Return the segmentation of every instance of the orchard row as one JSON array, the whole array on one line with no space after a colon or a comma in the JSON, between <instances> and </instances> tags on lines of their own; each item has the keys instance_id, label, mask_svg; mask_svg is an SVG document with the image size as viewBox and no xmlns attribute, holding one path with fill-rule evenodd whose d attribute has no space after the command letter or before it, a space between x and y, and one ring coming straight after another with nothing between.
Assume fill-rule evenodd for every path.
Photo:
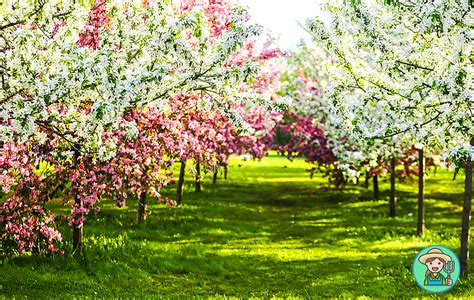
<instances>
[{"instance_id":1,"label":"orchard row","mask_svg":"<svg viewBox=\"0 0 474 300\"><path fill-rule=\"evenodd\" d=\"M467 1L452 0L427 4L409 1L377 1L370 4L353 1L332 2L325 7L331 21L309 20L305 27L314 37L314 43L299 46L291 52L281 51L270 37L262 43L261 27L250 24L246 10L228 0L105 1L30 0L0 9L0 72L2 88L0 92L0 183L3 193L1 220L2 243L8 253L56 253L60 247L61 235L55 227L55 216L45 209L45 204L56 198L72 209L68 221L74 232L74 248L81 249L83 242L83 227L90 211L100 211L100 199L112 199L121 207L134 198L139 202L138 223L146 217L147 196L172 206L180 205L185 170L193 171L199 183L202 171L216 173L219 168L227 168L230 156L246 153L260 160L270 148L290 157L303 157L315 166L309 172L322 171L338 189L351 181L374 180L374 197L378 198L378 176L390 173L391 189L389 216L396 217L396 177L418 176L420 185L418 231L421 236L424 228L423 175L428 166L438 166L444 161L466 171L466 179L461 240L461 260L463 271L467 270L472 190L472 163L474 159L472 82L472 5ZM176 185L176 199L164 199L159 191L167 185ZM181 167L177 183L172 171L176 163Z\"/></svg>"}]
</instances>

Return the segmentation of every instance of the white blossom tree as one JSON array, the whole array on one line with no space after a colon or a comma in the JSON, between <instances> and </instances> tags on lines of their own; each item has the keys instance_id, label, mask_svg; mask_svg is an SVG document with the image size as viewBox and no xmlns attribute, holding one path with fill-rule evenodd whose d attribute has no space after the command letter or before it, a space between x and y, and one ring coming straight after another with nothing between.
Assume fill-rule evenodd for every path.
<instances>
[{"instance_id":1,"label":"white blossom tree","mask_svg":"<svg viewBox=\"0 0 474 300\"><path fill-rule=\"evenodd\" d=\"M332 68L329 92L334 110L344 121L345 126L356 133L360 140L385 139L401 135L410 136L428 149L438 148L461 149L469 154L463 156L466 173L466 179L461 240L461 263L463 272L467 271L469 230L472 193L472 174L473 146L474 128L472 120L474 116L472 95L473 81L472 62L474 14L472 4L466 0L428 1L328 1L326 8L333 18L328 26L316 18L307 24L316 39L333 55L337 62ZM371 121L374 107L385 116L373 126L367 126Z\"/></svg>"},{"instance_id":2,"label":"white blossom tree","mask_svg":"<svg viewBox=\"0 0 474 300\"><path fill-rule=\"evenodd\" d=\"M230 109L230 103L257 104L267 106L270 102L250 90L242 93L240 85L255 74L258 68L256 64L250 61L237 65L230 62L232 55L248 37L259 33L259 27L247 24L244 11L236 5L229 25L218 40L209 41L210 28L206 25L202 10L181 11L177 0L161 1L93 1L46 0L40 1L28 0L24 1L9 1L0 8L0 118L0 140L25 141L33 137L38 140L44 138L39 132L39 128L49 130L60 136L72 146L81 144L81 151L96 152L106 159L114 145L107 145L101 138L103 130L116 129L125 110L144 107L157 107L166 111L166 100L178 93L205 90L214 95L203 100L209 101L206 105L219 108L238 123L242 118ZM99 30L100 39L94 47L82 47L77 43L82 30L87 30L95 25L86 22L92 5L106 5L106 21Z\"/></svg>"},{"instance_id":3,"label":"white blossom tree","mask_svg":"<svg viewBox=\"0 0 474 300\"><path fill-rule=\"evenodd\" d=\"M293 100L292 110L304 115L311 115L322 126L331 149L336 159L333 166L344 173L344 178L358 182L362 174L366 173L366 182L371 176L374 181L374 198L379 198L377 171L380 167L382 163L394 164L394 159L402 156L402 146L414 144L406 134L384 139L361 140L353 130L344 125L344 121L333 109L331 100L328 94L328 88L335 83L329 81L338 80L332 73L335 62L333 58L317 43L300 44L287 60L283 76L282 93ZM385 119L385 113L377 107L368 107L366 114L371 117L365 120L364 128L377 128L379 123ZM391 176L392 182L390 202L390 216L396 216L395 189L395 171L391 169ZM348 111L353 111L349 106Z\"/></svg>"}]
</instances>

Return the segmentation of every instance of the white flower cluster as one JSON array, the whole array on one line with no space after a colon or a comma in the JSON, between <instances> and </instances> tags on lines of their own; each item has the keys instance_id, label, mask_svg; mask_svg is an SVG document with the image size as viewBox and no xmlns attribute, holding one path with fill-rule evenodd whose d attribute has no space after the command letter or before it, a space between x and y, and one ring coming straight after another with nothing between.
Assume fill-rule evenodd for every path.
<instances>
[{"instance_id":1,"label":"white flower cluster","mask_svg":"<svg viewBox=\"0 0 474 300\"><path fill-rule=\"evenodd\" d=\"M401 136L396 136L386 140L372 138L382 134L381 128L377 125L387 118L386 114L391 113L380 109L377 105L366 107L367 112L365 121L367 126L361 127L353 123L355 116L354 114L358 107L354 107L357 101L338 101L340 93L345 93L343 97L364 97L357 91L349 92L340 88L338 82L333 81L336 74L331 73L339 71L335 66L336 62L326 53L322 50L320 45L314 43L301 46L288 61L283 79L282 92L294 99L292 108L300 113L313 116L317 122L324 126L325 135L328 141L328 145L336 157L335 165L349 179L354 180L360 176L363 170L377 167L381 161L385 161L394 156L400 155L400 146L404 141ZM314 91L308 94L308 88Z\"/></svg>"},{"instance_id":2,"label":"white flower cluster","mask_svg":"<svg viewBox=\"0 0 474 300\"><path fill-rule=\"evenodd\" d=\"M456 167L457 168L462 168L467 161L469 161L474 162L474 146L470 145L466 145L466 146L455 147L444 154L443 158L446 160L444 161L448 163L452 162Z\"/></svg>"},{"instance_id":3,"label":"white flower cluster","mask_svg":"<svg viewBox=\"0 0 474 300\"><path fill-rule=\"evenodd\" d=\"M317 20L310 20L307 25L317 41L337 60L328 66L329 81L326 90L336 120L344 131L359 139L360 143L367 145L369 141L376 139L389 142L411 144L420 142L432 149L448 148L462 141L466 142L474 136L473 70L472 64L474 13L469 1L450 0L429 2L415 1L397 1L391 5L385 4L383 0L365 1L356 4L352 1L327 1L326 7L332 16L329 26Z\"/></svg>"},{"instance_id":4,"label":"white flower cluster","mask_svg":"<svg viewBox=\"0 0 474 300\"><path fill-rule=\"evenodd\" d=\"M232 53L241 46L246 38L259 33L260 28L246 24L243 10L236 9L228 30L224 31L222 38L212 43L208 39L210 30L198 11L177 15L176 10L177 1L150 1L149 6L144 6L141 0L107 2L108 22L100 34L100 43L96 49L77 46L79 34L86 24L92 1L54 0L37 1L25 0L9 5L2 5L0 9L0 121L0 140L25 140L36 136L39 127L53 131L71 143L90 144L85 147L100 149L102 156L107 156L100 141L103 130L116 128L126 110L149 106L162 107L166 99L178 93L193 91L205 91L213 96L205 98L218 108L226 108L229 102L243 102L251 106L259 101L252 93L242 98L238 88L246 78L252 78L258 70L254 63L230 66L229 61ZM239 115L232 118L239 121ZM130 137L134 133L130 127Z\"/></svg>"}]
</instances>

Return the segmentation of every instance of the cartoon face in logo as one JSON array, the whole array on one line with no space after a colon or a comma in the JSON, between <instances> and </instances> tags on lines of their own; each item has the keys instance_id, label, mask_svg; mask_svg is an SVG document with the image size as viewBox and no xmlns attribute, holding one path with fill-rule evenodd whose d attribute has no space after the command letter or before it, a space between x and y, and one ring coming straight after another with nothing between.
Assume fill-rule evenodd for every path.
<instances>
[{"instance_id":1,"label":"cartoon face in logo","mask_svg":"<svg viewBox=\"0 0 474 300\"><path fill-rule=\"evenodd\" d=\"M441 270L447 271L447 269L454 265L452 263L452 258L448 255L444 254L440 249L434 248L418 258L419 261L427 266L426 277L423 285L452 285L452 281L449 274L447 278L441 274Z\"/></svg>"},{"instance_id":2,"label":"cartoon face in logo","mask_svg":"<svg viewBox=\"0 0 474 300\"><path fill-rule=\"evenodd\" d=\"M413 272L418 285L427 291L432 292L443 292L448 290L454 286L459 276L459 262L455 254L448 248L441 246L431 246L420 251L415 259L413 267Z\"/></svg>"}]
</instances>

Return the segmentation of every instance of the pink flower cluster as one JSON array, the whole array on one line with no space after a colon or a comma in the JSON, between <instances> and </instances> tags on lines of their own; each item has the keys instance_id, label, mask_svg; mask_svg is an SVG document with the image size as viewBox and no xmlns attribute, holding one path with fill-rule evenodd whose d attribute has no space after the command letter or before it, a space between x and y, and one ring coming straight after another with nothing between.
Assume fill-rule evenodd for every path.
<instances>
[{"instance_id":1,"label":"pink flower cluster","mask_svg":"<svg viewBox=\"0 0 474 300\"><path fill-rule=\"evenodd\" d=\"M308 162L320 165L332 165L336 160L334 154L329 146L323 130L320 126L319 122L310 116L299 115L292 112L287 112L282 122L277 127L279 134L286 137L287 141L281 145L276 145L276 149L281 152L286 154L288 158L296 157L305 157Z\"/></svg>"},{"instance_id":2,"label":"pink flower cluster","mask_svg":"<svg viewBox=\"0 0 474 300\"><path fill-rule=\"evenodd\" d=\"M39 254L56 253L58 250L57 245L62 239L61 234L55 229L54 216L40 206L50 199L46 182L35 170L40 163L33 145L27 144L17 144L6 142L0 150L0 184L4 193L6 193L6 201L0 205L0 220L1 226L0 233L4 253L16 253L20 254L27 251Z\"/></svg>"},{"instance_id":3,"label":"pink flower cluster","mask_svg":"<svg viewBox=\"0 0 474 300\"><path fill-rule=\"evenodd\" d=\"M95 0L89 14L88 20L85 26L79 34L79 38L77 42L77 46L88 47L94 50L98 48L100 41L100 33L104 30L106 25L110 20L107 13L106 0Z\"/></svg>"},{"instance_id":4,"label":"pink flower cluster","mask_svg":"<svg viewBox=\"0 0 474 300\"><path fill-rule=\"evenodd\" d=\"M179 12L182 13L187 11L191 11L196 9L203 10L210 30L210 41L212 42L220 38L223 32L228 28L232 15L232 3L228 0L182 0L179 7Z\"/></svg>"}]
</instances>

